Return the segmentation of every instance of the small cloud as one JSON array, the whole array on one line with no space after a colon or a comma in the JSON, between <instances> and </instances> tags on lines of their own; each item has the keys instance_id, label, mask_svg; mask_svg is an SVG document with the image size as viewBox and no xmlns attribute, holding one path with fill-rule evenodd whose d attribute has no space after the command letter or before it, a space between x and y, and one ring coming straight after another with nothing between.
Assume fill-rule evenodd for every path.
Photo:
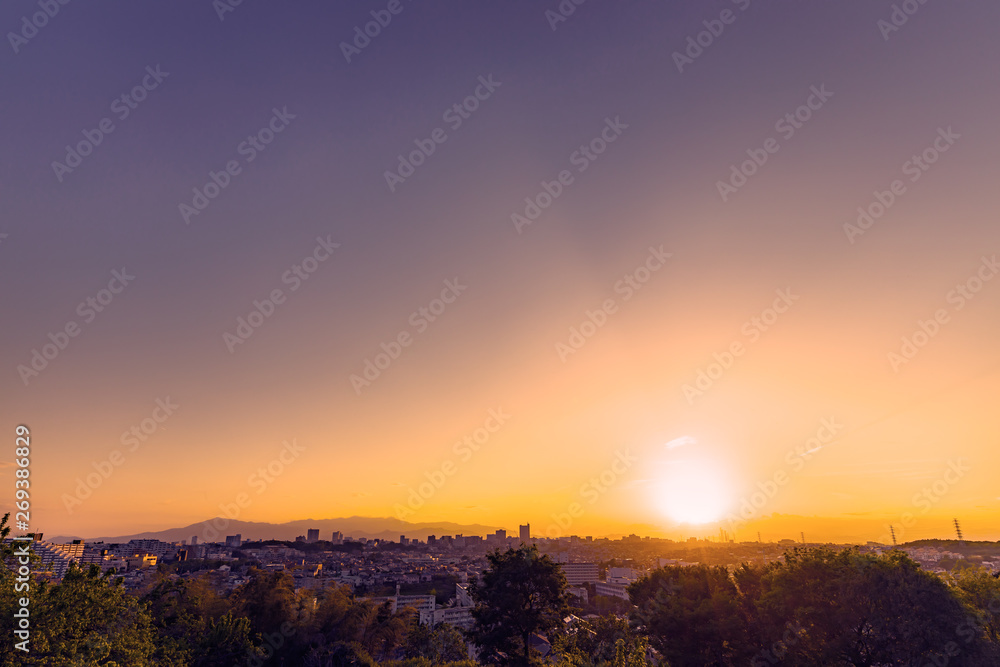
<instances>
[{"instance_id":1,"label":"small cloud","mask_svg":"<svg viewBox=\"0 0 1000 667\"><path fill-rule=\"evenodd\" d=\"M666 443L665 448L669 450L685 446L693 445L697 444L697 440L690 436L682 436Z\"/></svg>"}]
</instances>

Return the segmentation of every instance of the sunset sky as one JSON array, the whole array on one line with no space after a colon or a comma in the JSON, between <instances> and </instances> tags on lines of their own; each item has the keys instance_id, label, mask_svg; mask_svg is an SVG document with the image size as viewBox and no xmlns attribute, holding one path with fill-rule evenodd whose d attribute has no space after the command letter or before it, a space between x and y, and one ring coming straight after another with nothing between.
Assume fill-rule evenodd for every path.
<instances>
[{"instance_id":1,"label":"sunset sky","mask_svg":"<svg viewBox=\"0 0 1000 667\"><path fill-rule=\"evenodd\" d=\"M0 512L13 509L14 427L32 429L32 527L51 535L119 535L201 522L246 492L240 520L273 522L358 515L532 528L536 534L650 534L674 538L717 533L757 491L768 496L735 537L879 540L909 512L904 538L951 537L956 516L969 539L1000 539L1000 348L997 123L1000 4L990 0L927 3L895 24L889 0L634 3L586 2L562 18L558 2L416 3L245 2L222 14L210 1L163 3L65 4L39 28L0 47L0 266L3 327L0 397L10 445L0 459ZM0 8L0 29L22 35L38 4L21 0ZM359 49L354 28L392 18ZM101 141L78 161L66 152L91 136ZM399 161L430 145L413 171ZM884 214L858 223L859 207Z\"/></svg>"}]
</instances>

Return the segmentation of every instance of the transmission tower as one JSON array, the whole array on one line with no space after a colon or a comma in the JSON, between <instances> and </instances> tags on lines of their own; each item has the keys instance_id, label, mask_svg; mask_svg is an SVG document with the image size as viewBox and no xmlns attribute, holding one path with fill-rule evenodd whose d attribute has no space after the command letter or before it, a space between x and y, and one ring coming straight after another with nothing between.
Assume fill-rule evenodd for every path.
<instances>
[{"instance_id":1,"label":"transmission tower","mask_svg":"<svg viewBox=\"0 0 1000 667\"><path fill-rule=\"evenodd\" d=\"M963 535L960 527L959 520L957 518L953 519L958 541L961 542L963 541Z\"/></svg>"},{"instance_id":2,"label":"transmission tower","mask_svg":"<svg viewBox=\"0 0 1000 667\"><path fill-rule=\"evenodd\" d=\"M894 530L894 527L890 525L890 529L892 540L892 541L894 548L897 546L897 542Z\"/></svg>"}]
</instances>

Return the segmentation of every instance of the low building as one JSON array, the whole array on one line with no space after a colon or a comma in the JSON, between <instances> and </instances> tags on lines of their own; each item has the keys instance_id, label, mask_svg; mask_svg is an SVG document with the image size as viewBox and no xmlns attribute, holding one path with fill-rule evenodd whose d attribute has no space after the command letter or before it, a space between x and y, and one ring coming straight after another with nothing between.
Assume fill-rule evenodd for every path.
<instances>
[{"instance_id":1,"label":"low building","mask_svg":"<svg viewBox=\"0 0 1000 667\"><path fill-rule=\"evenodd\" d=\"M627 584L619 583L599 582L601 581L595 583L595 592L597 596L617 597L624 600L629 601L629 597L627 593Z\"/></svg>"},{"instance_id":2,"label":"low building","mask_svg":"<svg viewBox=\"0 0 1000 667\"><path fill-rule=\"evenodd\" d=\"M419 620L421 624L428 624L434 626L440 623L446 623L462 629L469 629L474 625L474 620L471 607L443 607L431 610L420 611Z\"/></svg>"},{"instance_id":3,"label":"low building","mask_svg":"<svg viewBox=\"0 0 1000 667\"><path fill-rule=\"evenodd\" d=\"M598 567L596 563L559 563L566 578L567 582L570 586L577 586L588 583L594 583L599 580L598 573Z\"/></svg>"}]
</instances>

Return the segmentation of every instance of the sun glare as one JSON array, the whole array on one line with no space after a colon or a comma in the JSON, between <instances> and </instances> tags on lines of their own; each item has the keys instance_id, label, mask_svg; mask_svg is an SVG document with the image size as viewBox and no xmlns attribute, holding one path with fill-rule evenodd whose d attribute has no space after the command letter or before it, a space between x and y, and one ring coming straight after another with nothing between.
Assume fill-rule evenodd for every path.
<instances>
[{"instance_id":1,"label":"sun glare","mask_svg":"<svg viewBox=\"0 0 1000 667\"><path fill-rule=\"evenodd\" d=\"M657 494L658 508L677 523L698 524L710 523L723 518L730 504L730 492L723 473L717 465L703 460L676 460L667 467Z\"/></svg>"}]
</instances>

